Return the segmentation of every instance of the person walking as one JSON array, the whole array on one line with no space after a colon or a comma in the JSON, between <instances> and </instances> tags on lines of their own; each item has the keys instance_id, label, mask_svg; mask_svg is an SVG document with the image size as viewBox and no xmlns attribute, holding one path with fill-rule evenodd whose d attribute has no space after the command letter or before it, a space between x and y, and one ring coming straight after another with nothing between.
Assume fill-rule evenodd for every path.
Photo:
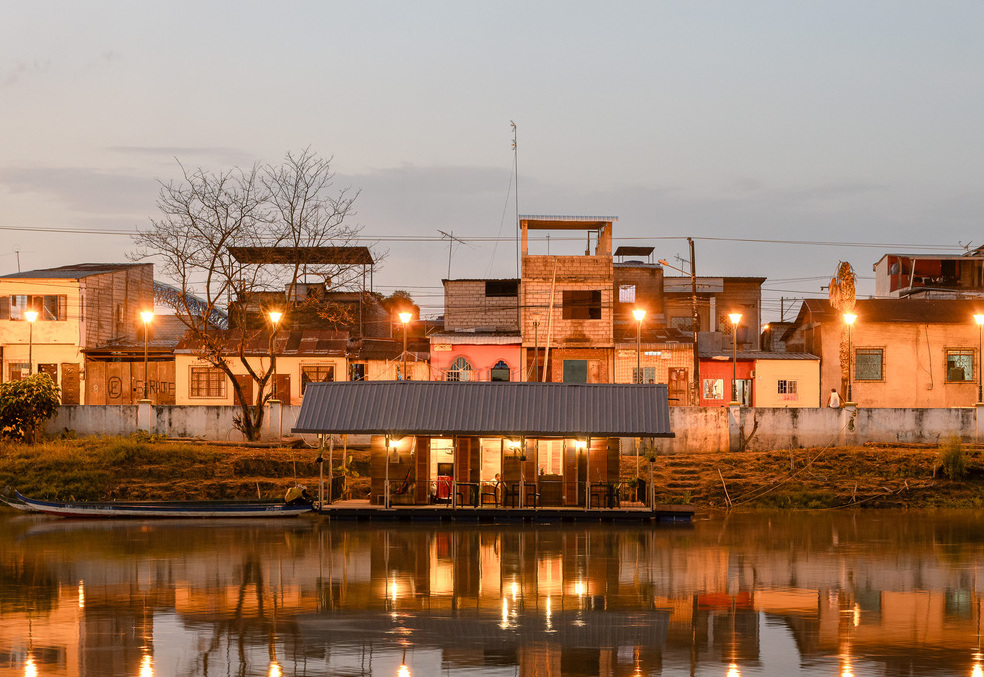
<instances>
[{"instance_id":1,"label":"person walking","mask_svg":"<svg viewBox=\"0 0 984 677\"><path fill-rule=\"evenodd\" d=\"M836 390L837 389L832 388L828 399L827 406L831 408L839 408L841 405L841 400L839 395Z\"/></svg>"}]
</instances>

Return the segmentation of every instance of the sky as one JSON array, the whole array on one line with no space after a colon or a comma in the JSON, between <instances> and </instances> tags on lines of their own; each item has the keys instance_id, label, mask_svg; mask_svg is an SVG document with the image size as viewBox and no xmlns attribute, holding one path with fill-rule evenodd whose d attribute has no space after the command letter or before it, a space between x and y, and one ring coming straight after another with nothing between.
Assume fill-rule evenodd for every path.
<instances>
[{"instance_id":1,"label":"sky","mask_svg":"<svg viewBox=\"0 0 984 677\"><path fill-rule=\"evenodd\" d=\"M287 152L308 148L332 159L337 185L360 191L353 220L383 259L373 278L377 291L409 290L428 317L440 314L449 252L440 230L466 241L452 249L450 277L515 277L515 243L467 240L515 236L517 202L520 214L616 216L615 245L655 245L655 257L689 269L686 237L694 237L698 275L763 277L764 320L790 319L798 297L819 296L841 260L850 261L860 277L859 295L874 293L872 266L885 253L958 253L984 242L979 216L984 212L984 2L853 0L545 2L378 1L352 2L57 2L6 2L0 41L0 274L88 261L119 262L135 249L129 235L155 217L159 184L179 177L179 164L215 170L281 160ZM582 244L552 242L553 253L574 253Z\"/></svg>"}]
</instances>

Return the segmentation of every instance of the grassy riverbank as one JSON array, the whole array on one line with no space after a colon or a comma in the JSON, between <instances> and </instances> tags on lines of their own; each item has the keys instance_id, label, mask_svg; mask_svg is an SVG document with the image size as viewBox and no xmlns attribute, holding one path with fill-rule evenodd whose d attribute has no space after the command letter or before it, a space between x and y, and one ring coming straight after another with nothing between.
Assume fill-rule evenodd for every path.
<instances>
[{"instance_id":1,"label":"grassy riverbank","mask_svg":"<svg viewBox=\"0 0 984 677\"><path fill-rule=\"evenodd\" d=\"M918 446L865 446L657 457L652 468L657 503L689 503L698 507L721 509L727 507L825 509L848 507L984 507L984 461L981 447L952 446L945 448ZM31 447L17 444L0 444L0 489L8 485L34 497L98 500L125 499L280 498L295 481L316 489L318 480L317 449L249 448L160 441L136 436L52 441ZM622 465L622 478L626 483L637 475L635 458L627 458ZM352 466L365 470L367 452L355 453ZM369 483L364 476L351 480L357 492L365 492ZM648 482L651 465L643 459L638 473Z\"/></svg>"}]
</instances>

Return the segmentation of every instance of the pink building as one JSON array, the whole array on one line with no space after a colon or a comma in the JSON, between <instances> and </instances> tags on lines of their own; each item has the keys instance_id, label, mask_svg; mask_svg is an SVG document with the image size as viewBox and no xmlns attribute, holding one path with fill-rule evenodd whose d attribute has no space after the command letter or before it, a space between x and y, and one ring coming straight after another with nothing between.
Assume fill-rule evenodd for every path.
<instances>
[{"instance_id":1,"label":"pink building","mask_svg":"<svg viewBox=\"0 0 984 677\"><path fill-rule=\"evenodd\" d=\"M519 334L444 332L431 335L430 355L431 359L431 380L442 381L525 381L521 366L521 342Z\"/></svg>"}]
</instances>

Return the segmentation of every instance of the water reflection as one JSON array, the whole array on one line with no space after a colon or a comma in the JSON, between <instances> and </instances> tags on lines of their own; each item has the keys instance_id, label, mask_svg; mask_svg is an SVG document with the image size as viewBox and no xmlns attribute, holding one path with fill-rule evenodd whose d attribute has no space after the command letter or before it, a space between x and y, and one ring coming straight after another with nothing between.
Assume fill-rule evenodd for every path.
<instances>
[{"instance_id":1,"label":"water reflection","mask_svg":"<svg viewBox=\"0 0 984 677\"><path fill-rule=\"evenodd\" d=\"M121 523L57 521L27 516L0 516L0 676L337 675L494 675L608 677L687 674L712 676L918 674L982 675L979 574L984 548L984 523L974 514L863 513L859 514L758 514L715 519L684 528L555 525L502 527L371 526L302 520L261 523Z\"/></svg>"}]
</instances>

